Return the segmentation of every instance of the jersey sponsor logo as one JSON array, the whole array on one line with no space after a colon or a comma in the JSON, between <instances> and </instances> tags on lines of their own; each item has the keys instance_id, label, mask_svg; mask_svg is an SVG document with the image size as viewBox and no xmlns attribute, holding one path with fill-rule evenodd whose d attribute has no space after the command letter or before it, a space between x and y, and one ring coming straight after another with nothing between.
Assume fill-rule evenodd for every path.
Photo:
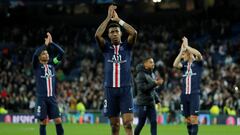
<instances>
[{"instance_id":1,"label":"jersey sponsor logo","mask_svg":"<svg viewBox=\"0 0 240 135\"><path fill-rule=\"evenodd\" d=\"M51 78L55 76L54 74L46 74L39 77L47 79L45 78Z\"/></svg>"},{"instance_id":2,"label":"jersey sponsor logo","mask_svg":"<svg viewBox=\"0 0 240 135\"><path fill-rule=\"evenodd\" d=\"M45 70L44 75L39 76L42 78L46 78L44 79L49 78L53 78L51 77L55 76L52 72L50 68L52 67L49 65L48 64L48 69L45 68L47 67L42 67L46 69Z\"/></svg>"},{"instance_id":3,"label":"jersey sponsor logo","mask_svg":"<svg viewBox=\"0 0 240 135\"><path fill-rule=\"evenodd\" d=\"M193 73L191 67L189 71L187 69L186 72L181 76L183 77L187 77L188 75L193 76L197 75L197 73Z\"/></svg>"},{"instance_id":4,"label":"jersey sponsor logo","mask_svg":"<svg viewBox=\"0 0 240 135\"><path fill-rule=\"evenodd\" d=\"M119 54L117 55L115 54L113 55L111 60L108 60L109 63L118 64L126 63L128 61L126 60L122 60L122 56Z\"/></svg>"}]
</instances>

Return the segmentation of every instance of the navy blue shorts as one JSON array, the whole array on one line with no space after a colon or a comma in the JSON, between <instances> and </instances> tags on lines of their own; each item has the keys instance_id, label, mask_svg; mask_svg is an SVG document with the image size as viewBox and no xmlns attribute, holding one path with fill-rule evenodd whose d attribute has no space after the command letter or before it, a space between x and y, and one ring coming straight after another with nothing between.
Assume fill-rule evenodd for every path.
<instances>
[{"instance_id":1,"label":"navy blue shorts","mask_svg":"<svg viewBox=\"0 0 240 135\"><path fill-rule=\"evenodd\" d=\"M105 95L104 106L103 110L104 114L104 116L111 117L116 117L120 115L120 113L121 111L121 114L128 113L132 113L133 111L133 98L131 88L129 85L128 87L114 88L109 87L105 87L104 93Z\"/></svg>"},{"instance_id":2,"label":"navy blue shorts","mask_svg":"<svg viewBox=\"0 0 240 135\"><path fill-rule=\"evenodd\" d=\"M188 95L184 94L181 94L181 111L183 112L183 116L188 117L191 115L198 115L199 111L200 96L197 92L196 94L192 94Z\"/></svg>"},{"instance_id":3,"label":"navy blue shorts","mask_svg":"<svg viewBox=\"0 0 240 135\"><path fill-rule=\"evenodd\" d=\"M54 119L60 117L60 114L56 99L55 97L39 97L38 96L35 110L36 112L36 118L40 119L38 120L43 120L47 118L48 117L50 119Z\"/></svg>"}]
</instances>

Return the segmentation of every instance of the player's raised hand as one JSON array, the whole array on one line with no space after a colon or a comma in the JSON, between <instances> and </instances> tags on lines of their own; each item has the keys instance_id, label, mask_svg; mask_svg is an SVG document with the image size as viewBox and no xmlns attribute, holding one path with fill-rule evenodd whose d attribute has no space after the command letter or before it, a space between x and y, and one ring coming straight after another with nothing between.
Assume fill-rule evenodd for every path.
<instances>
[{"instance_id":1,"label":"player's raised hand","mask_svg":"<svg viewBox=\"0 0 240 135\"><path fill-rule=\"evenodd\" d=\"M116 7L118 6L112 5L111 4L108 8L108 18L112 18L113 16L113 11L118 8Z\"/></svg>"},{"instance_id":2,"label":"player's raised hand","mask_svg":"<svg viewBox=\"0 0 240 135\"><path fill-rule=\"evenodd\" d=\"M183 44L182 42L181 49L180 51L182 52L186 50L186 49Z\"/></svg>"},{"instance_id":3,"label":"player's raised hand","mask_svg":"<svg viewBox=\"0 0 240 135\"><path fill-rule=\"evenodd\" d=\"M113 21L119 22L121 20L118 16L117 12L114 10L113 13L113 15L111 19Z\"/></svg>"},{"instance_id":4,"label":"player's raised hand","mask_svg":"<svg viewBox=\"0 0 240 135\"><path fill-rule=\"evenodd\" d=\"M183 43L182 44L184 48L187 48L188 46L188 39L184 36L182 39Z\"/></svg>"},{"instance_id":5,"label":"player's raised hand","mask_svg":"<svg viewBox=\"0 0 240 135\"><path fill-rule=\"evenodd\" d=\"M45 45L48 46L51 42L52 44L52 37L50 33L48 31L47 33L47 37L45 39Z\"/></svg>"}]
</instances>

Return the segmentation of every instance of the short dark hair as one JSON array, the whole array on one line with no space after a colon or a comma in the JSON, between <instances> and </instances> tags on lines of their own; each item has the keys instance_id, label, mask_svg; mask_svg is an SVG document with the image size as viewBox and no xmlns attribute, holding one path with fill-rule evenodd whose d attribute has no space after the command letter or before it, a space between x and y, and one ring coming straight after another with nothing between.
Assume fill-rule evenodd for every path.
<instances>
[{"instance_id":1,"label":"short dark hair","mask_svg":"<svg viewBox=\"0 0 240 135\"><path fill-rule=\"evenodd\" d=\"M115 22L110 22L108 25L107 30L109 30L111 28L115 27L119 27L121 30L120 24L119 24Z\"/></svg>"},{"instance_id":2,"label":"short dark hair","mask_svg":"<svg viewBox=\"0 0 240 135\"><path fill-rule=\"evenodd\" d=\"M148 56L143 59L143 63L147 62L149 59L154 59L152 58L154 57Z\"/></svg>"},{"instance_id":3,"label":"short dark hair","mask_svg":"<svg viewBox=\"0 0 240 135\"><path fill-rule=\"evenodd\" d=\"M48 51L47 48L47 46L43 46L45 47L40 51L39 52L37 55L39 57L43 51Z\"/></svg>"}]
</instances>

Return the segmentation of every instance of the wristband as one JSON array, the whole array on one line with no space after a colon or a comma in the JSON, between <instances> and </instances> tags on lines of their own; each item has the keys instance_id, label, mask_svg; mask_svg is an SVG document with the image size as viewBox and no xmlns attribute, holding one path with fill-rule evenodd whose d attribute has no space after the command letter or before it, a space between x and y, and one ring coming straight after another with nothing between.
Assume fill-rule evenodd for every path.
<instances>
[{"instance_id":1,"label":"wristband","mask_svg":"<svg viewBox=\"0 0 240 135\"><path fill-rule=\"evenodd\" d=\"M122 27L125 23L123 20L120 20L119 23Z\"/></svg>"}]
</instances>

